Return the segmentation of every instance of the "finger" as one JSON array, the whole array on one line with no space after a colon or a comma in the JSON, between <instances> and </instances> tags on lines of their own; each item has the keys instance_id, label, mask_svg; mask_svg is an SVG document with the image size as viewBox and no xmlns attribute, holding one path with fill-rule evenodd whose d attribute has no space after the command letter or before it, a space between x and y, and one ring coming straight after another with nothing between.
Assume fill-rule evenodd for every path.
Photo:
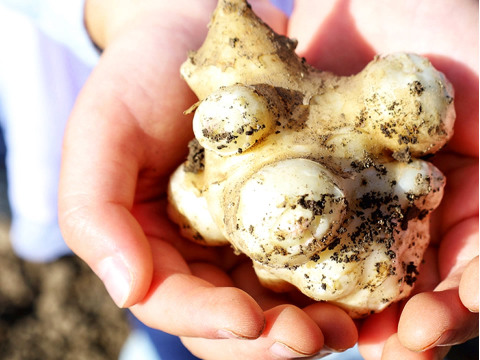
<instances>
[{"instance_id":1,"label":"finger","mask_svg":"<svg viewBox=\"0 0 480 360\"><path fill-rule=\"evenodd\" d=\"M319 328L303 311L296 307L289 305L281 305L269 310L265 312L266 326L262 336L254 340L220 340L214 341L197 338L184 338L182 340L192 353L201 358L225 360L248 359L262 359L266 360L275 359L290 359L300 357L305 357L319 352L323 344L323 337Z\"/></svg>"},{"instance_id":2,"label":"finger","mask_svg":"<svg viewBox=\"0 0 480 360\"><path fill-rule=\"evenodd\" d=\"M111 98L102 105L113 110L112 116L119 120L112 131L107 122L89 102L76 104L82 109L72 114L65 137L59 193L59 221L65 240L72 250L85 260L104 282L109 293L119 306L128 306L140 300L145 294L149 286L152 274L152 261L148 242L138 223L130 212L134 202L140 154L129 137L137 137L139 132L130 126L122 112L123 106Z\"/></svg>"},{"instance_id":3,"label":"finger","mask_svg":"<svg viewBox=\"0 0 480 360\"><path fill-rule=\"evenodd\" d=\"M302 0L295 2L294 10L289 22L288 36L298 39L297 51L300 56L305 57L310 64L322 70L331 71L339 75L350 75L359 72L375 55L374 50L358 31L351 7L350 1L327 1L317 2Z\"/></svg>"},{"instance_id":4,"label":"finger","mask_svg":"<svg viewBox=\"0 0 480 360\"><path fill-rule=\"evenodd\" d=\"M473 216L477 219L478 209L478 199L475 200L475 195L478 191L478 174L476 174L478 166L478 158L471 158L448 152L441 151L438 157L434 157L434 164L446 175L447 181L447 185L444 197L440 205L432 214L430 226L431 242L436 244L441 241L446 231L452 226L463 220ZM468 176L464 183L461 176ZM463 199L467 202L463 203L458 199ZM461 206L457 209L455 206Z\"/></svg>"},{"instance_id":5,"label":"finger","mask_svg":"<svg viewBox=\"0 0 480 360\"><path fill-rule=\"evenodd\" d=\"M153 267L149 244L142 230L128 209L132 200L127 198L129 181L133 181L125 167L121 169L107 169L106 165L103 169L106 176L112 175L116 179L123 179L123 184L111 187L104 183L95 185L100 192L104 186L110 189L105 191L102 195L97 197L96 193L88 194L88 189L75 181L69 181L69 176L75 176L67 167L63 170L70 173L62 179L69 182L68 186L73 186L67 190L65 184L60 186L59 220L65 240L72 250L89 264L95 273L101 278L112 298L119 307L126 307L142 299L149 287L152 275ZM117 201L108 201L109 198Z\"/></svg>"},{"instance_id":6,"label":"finger","mask_svg":"<svg viewBox=\"0 0 480 360\"><path fill-rule=\"evenodd\" d=\"M242 290L231 287L216 287L210 283L191 274L188 267L181 256L172 245L164 241L152 239L151 246L155 269L150 289L142 302L130 308L136 317L149 326L178 336L193 336L213 339L224 338L256 338L261 334L265 322L263 312L256 302ZM225 279L220 277L220 270L200 264L193 267L204 276L214 276L216 281L226 283Z\"/></svg>"},{"instance_id":7,"label":"finger","mask_svg":"<svg viewBox=\"0 0 480 360\"><path fill-rule=\"evenodd\" d=\"M273 344L270 346L269 351L279 357L291 358L301 356L308 356L319 352L324 343L323 334L317 325L305 312L298 308L290 305L284 305L273 308L265 313L268 320L265 332L269 338L274 340Z\"/></svg>"},{"instance_id":8,"label":"finger","mask_svg":"<svg viewBox=\"0 0 480 360\"><path fill-rule=\"evenodd\" d=\"M458 289L450 289L448 290L422 293L416 295L408 301L401 315L398 326L398 337L400 341L404 346L413 351L424 351L439 346L448 346L464 342L478 334L478 315L470 312L465 308L460 300L458 293Z\"/></svg>"},{"instance_id":9,"label":"finger","mask_svg":"<svg viewBox=\"0 0 480 360\"><path fill-rule=\"evenodd\" d=\"M479 186L478 171L478 163L461 168L447 174L447 183L443 200L438 210L440 211L442 223L440 224L442 233L446 232L454 225L468 218L478 216L478 190Z\"/></svg>"},{"instance_id":10,"label":"finger","mask_svg":"<svg viewBox=\"0 0 480 360\"><path fill-rule=\"evenodd\" d=\"M358 338L357 329L352 319L341 309L333 305L325 303L315 303L304 308L303 310L317 325L321 329L325 339L325 345L329 348L336 351L342 351L354 346ZM269 309L280 305L282 301L287 301L287 297L269 290L262 286L258 280L250 262L245 262L236 268L232 275L236 285L243 289L253 296L260 305L265 309Z\"/></svg>"},{"instance_id":11,"label":"finger","mask_svg":"<svg viewBox=\"0 0 480 360\"><path fill-rule=\"evenodd\" d=\"M450 151L441 149L430 161L445 174L447 175L451 172L461 168L466 167L473 165L478 164L478 158L473 157L469 157Z\"/></svg>"},{"instance_id":12,"label":"finger","mask_svg":"<svg viewBox=\"0 0 480 360\"><path fill-rule=\"evenodd\" d=\"M450 345L467 340L478 332L478 318L477 323L471 313L463 306L458 294L458 286L465 268L469 262L478 252L478 220L474 218L469 218L452 227L444 237L440 246L438 261L442 282L436 287L435 292L429 292L421 293L411 299L407 304L401 316L399 326L399 338L404 345L414 350L427 349L439 345ZM410 327L417 328L416 334L409 334ZM478 275L473 275L473 279L478 279ZM415 312L421 312L417 316ZM470 278L466 275L465 280Z\"/></svg>"},{"instance_id":13,"label":"finger","mask_svg":"<svg viewBox=\"0 0 480 360\"><path fill-rule=\"evenodd\" d=\"M234 284L231 278L222 270L216 266L208 263L197 262L195 263L190 263L189 265L192 275L204 280L217 287L233 287Z\"/></svg>"},{"instance_id":14,"label":"finger","mask_svg":"<svg viewBox=\"0 0 480 360\"><path fill-rule=\"evenodd\" d=\"M432 349L426 351L420 352L415 352L405 348L399 340L397 334L393 334L386 342L383 350L381 359L386 360L442 360L449 351L450 347L444 347Z\"/></svg>"},{"instance_id":15,"label":"finger","mask_svg":"<svg viewBox=\"0 0 480 360\"><path fill-rule=\"evenodd\" d=\"M228 268L231 263L236 260L232 250L227 247L216 247L200 245L184 238L180 235L179 226L170 221L167 214L167 200L164 195L159 199L152 199L155 200L134 205L131 211L134 216L147 236L153 238L161 239L171 244L180 252L187 263L194 262L205 262L221 264Z\"/></svg>"},{"instance_id":16,"label":"finger","mask_svg":"<svg viewBox=\"0 0 480 360\"><path fill-rule=\"evenodd\" d=\"M444 73L455 89L455 98L454 105L457 119L454 126L454 133L447 146L447 148L461 154L474 157L478 157L478 147L479 141L478 137L479 115L479 92L478 69L475 71L464 63L454 60L447 56L428 55L429 58L437 69Z\"/></svg>"},{"instance_id":17,"label":"finger","mask_svg":"<svg viewBox=\"0 0 480 360\"><path fill-rule=\"evenodd\" d=\"M316 323L323 333L325 346L335 351L340 352L352 347L357 343L358 337L357 327L351 317L346 314L343 310L331 304L325 303L315 303L303 309L306 314Z\"/></svg>"},{"instance_id":18,"label":"finger","mask_svg":"<svg viewBox=\"0 0 480 360\"><path fill-rule=\"evenodd\" d=\"M362 69L362 62L368 61L369 55L405 51L421 54L436 54L451 58L478 72L478 35L476 31L478 24L478 3L466 0L453 3L444 3L440 6L434 6L434 1L412 2L349 0L332 0L317 2L306 0L296 0L294 10L289 25L289 36L299 39L298 51L310 61L310 55L327 65L321 69L334 71L345 76L344 70L352 74ZM454 28L461 33L472 34L459 42L455 37L447 36L431 29L439 28L440 24ZM454 20L456 16L465 20L460 23ZM335 64L336 59L340 64Z\"/></svg>"},{"instance_id":19,"label":"finger","mask_svg":"<svg viewBox=\"0 0 480 360\"><path fill-rule=\"evenodd\" d=\"M398 315L398 304L394 304L389 307L380 313L369 316L363 323L360 328L358 344L361 355L368 360L376 360L381 359L382 354L385 342L397 331Z\"/></svg>"},{"instance_id":20,"label":"finger","mask_svg":"<svg viewBox=\"0 0 480 360\"><path fill-rule=\"evenodd\" d=\"M463 305L472 312L479 313L479 257L477 256L473 259L472 259L465 269L462 275L459 288L459 295Z\"/></svg>"},{"instance_id":21,"label":"finger","mask_svg":"<svg viewBox=\"0 0 480 360\"><path fill-rule=\"evenodd\" d=\"M66 243L101 277L115 302L120 306L129 306L141 300L149 287L152 276L152 261L147 238L130 211L135 201L156 195L160 192L159 186L152 186L161 174L167 174L183 156L183 147L187 140L188 131L184 131L186 119L181 114L195 99L178 75L178 68L191 44L189 31L200 21L192 18L192 27L162 38L161 34L168 30L168 22L158 31L154 31L155 26L138 29L119 38L103 53L102 58L81 93L69 120L65 134L59 194L59 221ZM138 191L145 183L145 174L149 174L149 188L143 193ZM136 50L145 56L138 57L131 47L132 42L137 45ZM165 56L165 50L176 42L180 42ZM171 97L172 93L185 95Z\"/></svg>"},{"instance_id":22,"label":"finger","mask_svg":"<svg viewBox=\"0 0 480 360\"><path fill-rule=\"evenodd\" d=\"M444 236L440 245L438 255L438 259L440 274L443 283L442 290L451 287L457 287L460 281L460 277L468 263L479 253L479 229L477 217L470 217L453 226Z\"/></svg>"},{"instance_id":23,"label":"finger","mask_svg":"<svg viewBox=\"0 0 480 360\"><path fill-rule=\"evenodd\" d=\"M264 310L270 309L288 302L286 294L276 293L262 286L253 268L253 266L250 260L248 260L238 265L231 273L232 278L236 286L244 290L252 296Z\"/></svg>"}]
</instances>

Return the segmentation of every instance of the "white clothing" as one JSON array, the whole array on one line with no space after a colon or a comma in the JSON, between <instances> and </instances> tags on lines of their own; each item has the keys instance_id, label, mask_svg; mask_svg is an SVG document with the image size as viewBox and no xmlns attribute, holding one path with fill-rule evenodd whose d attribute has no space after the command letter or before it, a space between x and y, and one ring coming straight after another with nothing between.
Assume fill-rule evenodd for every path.
<instances>
[{"instance_id":1,"label":"white clothing","mask_svg":"<svg viewBox=\"0 0 480 360\"><path fill-rule=\"evenodd\" d=\"M70 253L61 236L57 221L57 192L62 140L65 125L77 95L99 56L90 41L83 25L83 0L34 1L0 0L0 124L3 130L7 149L6 159L8 183L8 192L12 215L11 238L14 250L20 257L33 261L49 261Z\"/></svg>"}]
</instances>

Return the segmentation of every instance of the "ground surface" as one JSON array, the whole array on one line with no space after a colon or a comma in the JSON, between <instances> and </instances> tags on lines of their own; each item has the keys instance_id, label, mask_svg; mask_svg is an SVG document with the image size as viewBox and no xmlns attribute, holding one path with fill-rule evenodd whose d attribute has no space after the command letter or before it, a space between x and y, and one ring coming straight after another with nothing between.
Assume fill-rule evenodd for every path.
<instances>
[{"instance_id":1,"label":"ground surface","mask_svg":"<svg viewBox=\"0 0 480 360\"><path fill-rule=\"evenodd\" d=\"M128 327L124 312L115 306L108 296L103 286L92 272L79 260L73 257L66 257L50 264L33 264L22 261L15 257L10 248L6 231L7 225L3 222L0 233L0 359L25 360L61 360L85 359L92 360L116 359L122 345L128 334Z\"/></svg>"}]
</instances>

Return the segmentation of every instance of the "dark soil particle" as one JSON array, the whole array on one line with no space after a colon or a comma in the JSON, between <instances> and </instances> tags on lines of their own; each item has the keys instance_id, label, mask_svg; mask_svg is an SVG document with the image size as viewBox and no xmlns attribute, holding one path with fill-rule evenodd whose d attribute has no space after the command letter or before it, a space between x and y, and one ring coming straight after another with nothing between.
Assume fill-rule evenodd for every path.
<instances>
[{"instance_id":1,"label":"dark soil particle","mask_svg":"<svg viewBox=\"0 0 480 360\"><path fill-rule=\"evenodd\" d=\"M396 257L396 253L392 250L387 250L386 253L386 255L390 257L390 259L395 259Z\"/></svg>"},{"instance_id":2,"label":"dark soil particle","mask_svg":"<svg viewBox=\"0 0 480 360\"><path fill-rule=\"evenodd\" d=\"M392 153L392 157L396 160L402 162L409 163L413 160L412 159L408 145L407 147L404 147L403 149Z\"/></svg>"},{"instance_id":3,"label":"dark soil particle","mask_svg":"<svg viewBox=\"0 0 480 360\"><path fill-rule=\"evenodd\" d=\"M205 150L200 144L197 139L192 139L188 145L189 153L187 159L185 163L184 170L187 172L198 173L204 170L204 166Z\"/></svg>"},{"instance_id":4,"label":"dark soil particle","mask_svg":"<svg viewBox=\"0 0 480 360\"><path fill-rule=\"evenodd\" d=\"M225 141L228 143L232 142L238 138L238 136L234 135L233 132L228 132L218 133L210 131L209 130L204 128L202 131L203 136L210 139L214 142Z\"/></svg>"},{"instance_id":5,"label":"dark soil particle","mask_svg":"<svg viewBox=\"0 0 480 360\"><path fill-rule=\"evenodd\" d=\"M363 195L359 202L360 207L365 210L367 209L378 208L385 204L388 204L395 200L399 200L394 198L395 196L387 193L376 191L372 191Z\"/></svg>"},{"instance_id":6,"label":"dark soil particle","mask_svg":"<svg viewBox=\"0 0 480 360\"><path fill-rule=\"evenodd\" d=\"M311 256L310 259L311 260L315 262L317 262L320 258L318 254L315 254Z\"/></svg>"},{"instance_id":7,"label":"dark soil particle","mask_svg":"<svg viewBox=\"0 0 480 360\"><path fill-rule=\"evenodd\" d=\"M410 286L414 286L413 285L417 279L417 275L419 274L417 267L413 262L409 262L408 264L404 264L405 270L405 275L404 279L406 283Z\"/></svg>"},{"instance_id":8,"label":"dark soil particle","mask_svg":"<svg viewBox=\"0 0 480 360\"><path fill-rule=\"evenodd\" d=\"M239 38L235 37L236 38L231 38L229 39L229 43L232 48L235 48L236 45L239 40Z\"/></svg>"},{"instance_id":9,"label":"dark soil particle","mask_svg":"<svg viewBox=\"0 0 480 360\"><path fill-rule=\"evenodd\" d=\"M297 204L308 210L311 210L314 215L317 216L322 215L325 208L326 202L325 198L326 196L327 195L323 195L321 200L316 201L314 200L305 200L308 195L304 195L299 198Z\"/></svg>"},{"instance_id":10,"label":"dark soil particle","mask_svg":"<svg viewBox=\"0 0 480 360\"><path fill-rule=\"evenodd\" d=\"M329 250L333 250L340 242L340 238L336 238L328 245L327 249Z\"/></svg>"},{"instance_id":11,"label":"dark soil particle","mask_svg":"<svg viewBox=\"0 0 480 360\"><path fill-rule=\"evenodd\" d=\"M423 86L420 81L416 80L410 84L410 92L413 96L414 95L420 96L424 91L425 90Z\"/></svg>"},{"instance_id":12,"label":"dark soil particle","mask_svg":"<svg viewBox=\"0 0 480 360\"><path fill-rule=\"evenodd\" d=\"M405 231L408 227L408 222L413 219L417 219L421 220L425 218L428 215L429 211L425 209L421 210L417 207L415 205L411 205L413 206L408 207L405 213L401 223L401 229Z\"/></svg>"}]
</instances>

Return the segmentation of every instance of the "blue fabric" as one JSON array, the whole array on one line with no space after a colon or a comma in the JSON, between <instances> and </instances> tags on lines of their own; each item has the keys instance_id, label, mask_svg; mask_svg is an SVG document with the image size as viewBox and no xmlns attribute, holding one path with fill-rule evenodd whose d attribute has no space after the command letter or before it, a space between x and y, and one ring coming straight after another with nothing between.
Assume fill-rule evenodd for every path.
<instances>
[{"instance_id":1,"label":"blue fabric","mask_svg":"<svg viewBox=\"0 0 480 360\"><path fill-rule=\"evenodd\" d=\"M270 0L272 4L281 10L288 16L289 16L292 14L294 5L294 1L292 0Z\"/></svg>"},{"instance_id":2,"label":"blue fabric","mask_svg":"<svg viewBox=\"0 0 480 360\"><path fill-rule=\"evenodd\" d=\"M121 351L119 355L118 360L136 360L140 359L151 360L161 360L151 340L147 334L143 331L135 329L131 331L127 339L122 347Z\"/></svg>"},{"instance_id":3,"label":"blue fabric","mask_svg":"<svg viewBox=\"0 0 480 360\"><path fill-rule=\"evenodd\" d=\"M158 356L158 360L200 360L189 352L181 342L179 337L168 334L164 332L153 329L145 325L137 319L129 312L129 319L133 329L137 331L140 331L147 335ZM143 360L157 360L155 359L142 359Z\"/></svg>"}]
</instances>

